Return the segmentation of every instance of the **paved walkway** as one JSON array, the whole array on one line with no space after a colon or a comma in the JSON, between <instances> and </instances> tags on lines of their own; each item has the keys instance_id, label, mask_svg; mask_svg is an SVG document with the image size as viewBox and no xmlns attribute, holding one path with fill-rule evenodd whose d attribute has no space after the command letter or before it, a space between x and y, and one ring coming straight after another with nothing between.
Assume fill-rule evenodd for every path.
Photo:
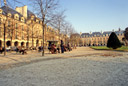
<instances>
[{"instance_id":1,"label":"paved walkway","mask_svg":"<svg viewBox=\"0 0 128 86\"><path fill-rule=\"evenodd\" d=\"M45 57L44 55L43 57L41 51L40 53L36 51L30 51L26 52L29 53L24 55L14 52L7 52L7 55L5 56L2 54L0 54L0 69L3 69L15 66L24 64L34 62L45 60L50 59L63 58L67 58L71 57L69 58L73 57L71 58L85 56L90 56L94 55L97 56L95 55L108 56L114 56L112 57L119 56L126 56L127 54L127 52L122 52L112 51L108 51L94 50L88 47L78 47L77 49L74 49L70 52L66 52L62 54L50 54L46 49L45 53Z\"/></svg>"},{"instance_id":2,"label":"paved walkway","mask_svg":"<svg viewBox=\"0 0 128 86\"><path fill-rule=\"evenodd\" d=\"M67 52L63 54L47 54L47 52L43 58L41 55L41 53L31 52L31 56L30 54L24 55L11 55L4 57L0 57L7 60L5 61L4 59L4 65L10 64L13 63L13 65L3 66L6 67L19 66L0 71L0 86L128 86L128 52L107 51L95 50L94 50L88 47L80 47L70 52ZM1 65L3 65L2 62Z\"/></svg>"}]
</instances>

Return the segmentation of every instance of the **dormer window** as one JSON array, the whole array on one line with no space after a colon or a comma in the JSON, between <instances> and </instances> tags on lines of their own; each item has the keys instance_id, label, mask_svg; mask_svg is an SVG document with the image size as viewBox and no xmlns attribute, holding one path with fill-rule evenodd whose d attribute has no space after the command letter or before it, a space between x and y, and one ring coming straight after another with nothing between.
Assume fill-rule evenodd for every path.
<instances>
[{"instance_id":1,"label":"dormer window","mask_svg":"<svg viewBox=\"0 0 128 86\"><path fill-rule=\"evenodd\" d=\"M34 20L34 16L32 14L31 19L32 20Z\"/></svg>"},{"instance_id":2,"label":"dormer window","mask_svg":"<svg viewBox=\"0 0 128 86\"><path fill-rule=\"evenodd\" d=\"M11 13L8 13L7 16L10 17L11 17Z\"/></svg>"},{"instance_id":3,"label":"dormer window","mask_svg":"<svg viewBox=\"0 0 128 86\"><path fill-rule=\"evenodd\" d=\"M19 16L20 15L16 14L14 15L14 19L19 20Z\"/></svg>"},{"instance_id":4,"label":"dormer window","mask_svg":"<svg viewBox=\"0 0 128 86\"><path fill-rule=\"evenodd\" d=\"M24 22L24 17L21 17L21 21Z\"/></svg>"},{"instance_id":5,"label":"dormer window","mask_svg":"<svg viewBox=\"0 0 128 86\"><path fill-rule=\"evenodd\" d=\"M39 23L39 21L40 20L36 19L36 22Z\"/></svg>"}]
</instances>

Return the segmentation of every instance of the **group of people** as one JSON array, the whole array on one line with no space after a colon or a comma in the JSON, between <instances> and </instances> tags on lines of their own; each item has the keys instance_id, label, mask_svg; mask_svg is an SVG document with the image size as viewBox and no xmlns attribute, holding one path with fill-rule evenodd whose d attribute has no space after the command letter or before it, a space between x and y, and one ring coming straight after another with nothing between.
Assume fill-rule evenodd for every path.
<instances>
[{"instance_id":1,"label":"group of people","mask_svg":"<svg viewBox=\"0 0 128 86\"><path fill-rule=\"evenodd\" d=\"M53 54L59 53L63 53L67 51L71 51L72 49L70 44L68 41L67 45L64 45L63 40L61 40L61 44L56 46L53 42L53 44L49 45L48 50ZM23 46L14 46L16 47L12 50L15 51L18 53L18 52L22 54L27 54L27 49ZM38 49L39 53L40 52L43 50L43 46L39 46ZM0 53L4 52L4 48L0 47ZM6 51L10 50L8 51L11 51L11 48L7 48L9 50L6 50ZM36 48L36 50L37 50L37 49Z\"/></svg>"},{"instance_id":2,"label":"group of people","mask_svg":"<svg viewBox=\"0 0 128 86\"><path fill-rule=\"evenodd\" d=\"M0 53L2 54L4 52L4 48L2 47L0 47Z\"/></svg>"},{"instance_id":3,"label":"group of people","mask_svg":"<svg viewBox=\"0 0 128 86\"><path fill-rule=\"evenodd\" d=\"M15 51L20 53L24 55L25 54L27 54L27 49L23 46L19 47L16 47Z\"/></svg>"},{"instance_id":4,"label":"group of people","mask_svg":"<svg viewBox=\"0 0 128 86\"><path fill-rule=\"evenodd\" d=\"M11 47L7 47L6 50L7 52L12 51L16 51L17 54L18 52L22 54L27 54L26 50L28 50L24 48L26 47L22 46L16 46L12 48ZM4 51L5 50L4 47L0 47L0 53L2 54Z\"/></svg>"},{"instance_id":5,"label":"group of people","mask_svg":"<svg viewBox=\"0 0 128 86\"><path fill-rule=\"evenodd\" d=\"M60 53L60 50L62 54L63 53L67 51L71 51L72 49L69 42L66 47L66 44L65 46L62 39L61 42L60 47L58 44L57 47L54 43L50 45L49 44L48 50L53 54Z\"/></svg>"}]
</instances>

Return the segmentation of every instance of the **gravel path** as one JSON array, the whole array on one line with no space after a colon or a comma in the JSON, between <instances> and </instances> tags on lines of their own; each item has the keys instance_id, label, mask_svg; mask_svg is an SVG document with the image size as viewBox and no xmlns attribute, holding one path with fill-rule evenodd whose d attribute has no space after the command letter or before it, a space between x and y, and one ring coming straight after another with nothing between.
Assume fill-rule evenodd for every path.
<instances>
[{"instance_id":1,"label":"gravel path","mask_svg":"<svg viewBox=\"0 0 128 86\"><path fill-rule=\"evenodd\" d=\"M0 86L128 86L128 56L127 52L119 52L103 51L99 51L93 50L89 48L80 48L77 50L75 50L69 53L61 54L57 55L53 55L53 57L59 57L61 58L46 60L44 60L30 64L12 68L0 71Z\"/></svg>"}]
</instances>

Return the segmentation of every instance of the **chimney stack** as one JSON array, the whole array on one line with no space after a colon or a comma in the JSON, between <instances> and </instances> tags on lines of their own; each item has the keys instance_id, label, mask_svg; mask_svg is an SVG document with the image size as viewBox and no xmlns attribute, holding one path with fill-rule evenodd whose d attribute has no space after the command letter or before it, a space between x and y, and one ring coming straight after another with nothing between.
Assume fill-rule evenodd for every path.
<instances>
[{"instance_id":1,"label":"chimney stack","mask_svg":"<svg viewBox=\"0 0 128 86\"><path fill-rule=\"evenodd\" d=\"M27 6L26 5L22 7L16 7L15 10L21 14L26 18L27 18Z\"/></svg>"}]
</instances>

